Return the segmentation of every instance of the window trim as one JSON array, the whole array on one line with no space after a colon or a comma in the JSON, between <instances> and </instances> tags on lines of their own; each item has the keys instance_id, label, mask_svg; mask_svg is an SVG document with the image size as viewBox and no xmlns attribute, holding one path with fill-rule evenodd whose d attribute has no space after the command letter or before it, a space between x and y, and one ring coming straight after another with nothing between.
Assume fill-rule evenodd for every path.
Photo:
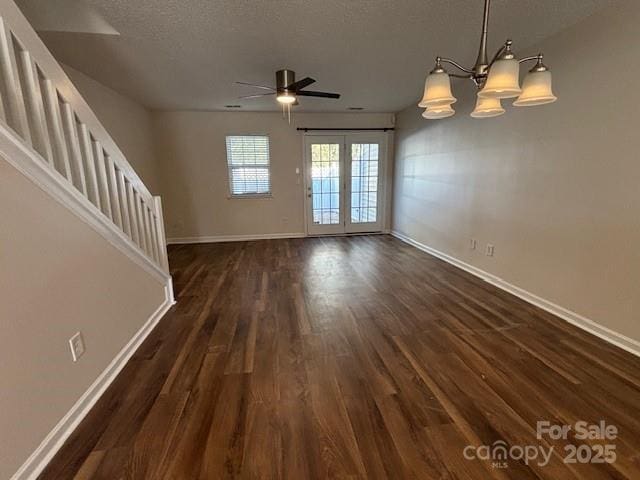
<instances>
[{"instance_id":1,"label":"window trim","mask_svg":"<svg viewBox=\"0 0 640 480\"><path fill-rule=\"evenodd\" d=\"M273 198L273 190L271 170L271 140L269 134L265 133L227 133L225 136L225 154L227 174L227 199L266 199ZM267 166L269 177L269 192L259 193L245 193L235 194L233 193L231 172L234 167L229 164L229 159L227 145L227 137L267 137L268 149L267 151L269 162Z\"/></svg>"},{"instance_id":2,"label":"window trim","mask_svg":"<svg viewBox=\"0 0 640 480\"><path fill-rule=\"evenodd\" d=\"M272 198L274 197L272 193L254 193L238 194L234 194L229 191L228 196L227 194L227 199L259 199Z\"/></svg>"}]
</instances>

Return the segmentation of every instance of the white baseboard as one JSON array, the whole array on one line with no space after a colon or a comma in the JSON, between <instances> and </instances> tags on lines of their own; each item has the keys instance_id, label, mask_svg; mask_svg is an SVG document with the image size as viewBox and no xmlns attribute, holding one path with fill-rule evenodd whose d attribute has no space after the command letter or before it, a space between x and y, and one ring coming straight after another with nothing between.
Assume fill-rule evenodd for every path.
<instances>
[{"instance_id":1,"label":"white baseboard","mask_svg":"<svg viewBox=\"0 0 640 480\"><path fill-rule=\"evenodd\" d=\"M71 434L103 394L138 348L155 327L163 316L174 303L170 282L165 288L166 296L165 300L117 355L67 413L49 433L41 443L20 468L11 478L11 480L35 480L44 469Z\"/></svg>"},{"instance_id":2,"label":"white baseboard","mask_svg":"<svg viewBox=\"0 0 640 480\"><path fill-rule=\"evenodd\" d=\"M274 234L235 235L217 236L180 237L166 239L168 244L186 244L211 243L246 241L273 239L281 239L304 238L310 236L305 233L278 233ZM384 230L380 232L345 233L331 235L317 235L326 237L339 236L367 235L390 234L391 230Z\"/></svg>"},{"instance_id":3,"label":"white baseboard","mask_svg":"<svg viewBox=\"0 0 640 480\"><path fill-rule=\"evenodd\" d=\"M214 236L177 237L167 239L167 244L183 244L206 243L233 242L240 241L246 241L272 239L302 238L307 235L304 233L275 233L273 234L234 235Z\"/></svg>"},{"instance_id":4,"label":"white baseboard","mask_svg":"<svg viewBox=\"0 0 640 480\"><path fill-rule=\"evenodd\" d=\"M421 250L445 261L482 279L491 284L516 296L598 337L635 355L640 357L640 342L603 326L596 322L514 285L501 278L421 243L397 231L392 230L391 235Z\"/></svg>"}]
</instances>

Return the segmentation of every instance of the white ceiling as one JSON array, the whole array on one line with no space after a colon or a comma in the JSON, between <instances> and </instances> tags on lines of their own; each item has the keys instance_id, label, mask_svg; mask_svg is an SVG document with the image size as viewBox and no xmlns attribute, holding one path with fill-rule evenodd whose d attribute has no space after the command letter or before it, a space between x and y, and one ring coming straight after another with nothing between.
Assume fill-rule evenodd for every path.
<instances>
[{"instance_id":1,"label":"white ceiling","mask_svg":"<svg viewBox=\"0 0 640 480\"><path fill-rule=\"evenodd\" d=\"M223 110L226 104L241 104L244 110L276 110L278 106L271 96L266 99L238 100L238 96L261 91L234 85L235 80L273 85L276 69L287 68L296 71L297 79L310 75L318 81L309 89L341 92L341 100L308 98L301 101L299 111L343 111L348 107L362 107L371 112L396 112L417 101L421 93L425 74L431 69L436 54L452 57L468 65L475 61L483 7L483 0L67 0L82 3L94 10L93 18L99 18L121 35L74 33L50 26L39 33L58 59L152 109ZM516 51L526 48L590 15L614 0L493 0L489 37L492 52L507 37L513 38ZM38 13L38 23L48 16L54 25L56 2L48 0L17 0L29 18ZM552 59L552 52L546 52L553 68Z\"/></svg>"}]
</instances>

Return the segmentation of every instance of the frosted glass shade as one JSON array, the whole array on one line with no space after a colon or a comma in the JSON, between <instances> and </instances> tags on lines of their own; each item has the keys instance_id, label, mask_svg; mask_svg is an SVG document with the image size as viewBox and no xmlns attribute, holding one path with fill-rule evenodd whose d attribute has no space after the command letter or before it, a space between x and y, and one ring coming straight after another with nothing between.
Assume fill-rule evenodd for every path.
<instances>
[{"instance_id":1,"label":"frosted glass shade","mask_svg":"<svg viewBox=\"0 0 640 480\"><path fill-rule=\"evenodd\" d=\"M533 71L528 73L524 80L522 93L519 97L513 104L515 106L530 106L541 105L554 102L558 99L552 92L552 77L550 71L546 70L544 71Z\"/></svg>"},{"instance_id":2,"label":"frosted glass shade","mask_svg":"<svg viewBox=\"0 0 640 480\"><path fill-rule=\"evenodd\" d=\"M481 97L486 97L502 99L503 98L511 98L520 95L521 91L519 84L519 63L516 58L497 60L490 68L486 82L483 89L477 94Z\"/></svg>"},{"instance_id":3,"label":"frosted glass shade","mask_svg":"<svg viewBox=\"0 0 640 480\"><path fill-rule=\"evenodd\" d=\"M445 105L449 105L456 102L456 98L452 95L449 75L445 72L439 72L435 73L430 73L427 77L425 83L424 95L418 106L424 108L431 106Z\"/></svg>"},{"instance_id":4,"label":"frosted glass shade","mask_svg":"<svg viewBox=\"0 0 640 480\"><path fill-rule=\"evenodd\" d=\"M284 93L278 93L276 99L279 103L286 104L294 104L296 101L296 96L291 94L287 92L282 92Z\"/></svg>"},{"instance_id":5,"label":"frosted glass shade","mask_svg":"<svg viewBox=\"0 0 640 480\"><path fill-rule=\"evenodd\" d=\"M449 117L455 114L455 112L449 103L448 105L431 106L426 109L422 116L427 119L441 119Z\"/></svg>"},{"instance_id":6,"label":"frosted glass shade","mask_svg":"<svg viewBox=\"0 0 640 480\"><path fill-rule=\"evenodd\" d=\"M478 97L476 105L474 111L470 115L474 118L489 118L498 116L504 114L505 112L501 105L500 99L496 98L488 98Z\"/></svg>"}]
</instances>

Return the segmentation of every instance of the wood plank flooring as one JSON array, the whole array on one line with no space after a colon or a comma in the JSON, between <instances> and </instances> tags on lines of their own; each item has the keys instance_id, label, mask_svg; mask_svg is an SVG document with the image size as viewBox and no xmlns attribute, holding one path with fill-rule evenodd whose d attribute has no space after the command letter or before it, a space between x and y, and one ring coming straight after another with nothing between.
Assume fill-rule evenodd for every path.
<instances>
[{"instance_id":1,"label":"wood plank flooring","mask_svg":"<svg viewBox=\"0 0 640 480\"><path fill-rule=\"evenodd\" d=\"M386 235L343 238L319 238L176 246L170 249L170 261L178 302L157 327L43 473L42 479L213 479L232 478L281 479L535 479L640 479L640 360L472 276ZM605 421L620 430L614 443L617 460L610 464L564 464L565 444L592 446L602 442L575 439L573 432L567 441L535 438L536 421L564 424ZM547 466L510 459L505 466L462 456L465 446L493 445L497 440L512 445L554 446L555 452Z\"/></svg>"}]
</instances>

